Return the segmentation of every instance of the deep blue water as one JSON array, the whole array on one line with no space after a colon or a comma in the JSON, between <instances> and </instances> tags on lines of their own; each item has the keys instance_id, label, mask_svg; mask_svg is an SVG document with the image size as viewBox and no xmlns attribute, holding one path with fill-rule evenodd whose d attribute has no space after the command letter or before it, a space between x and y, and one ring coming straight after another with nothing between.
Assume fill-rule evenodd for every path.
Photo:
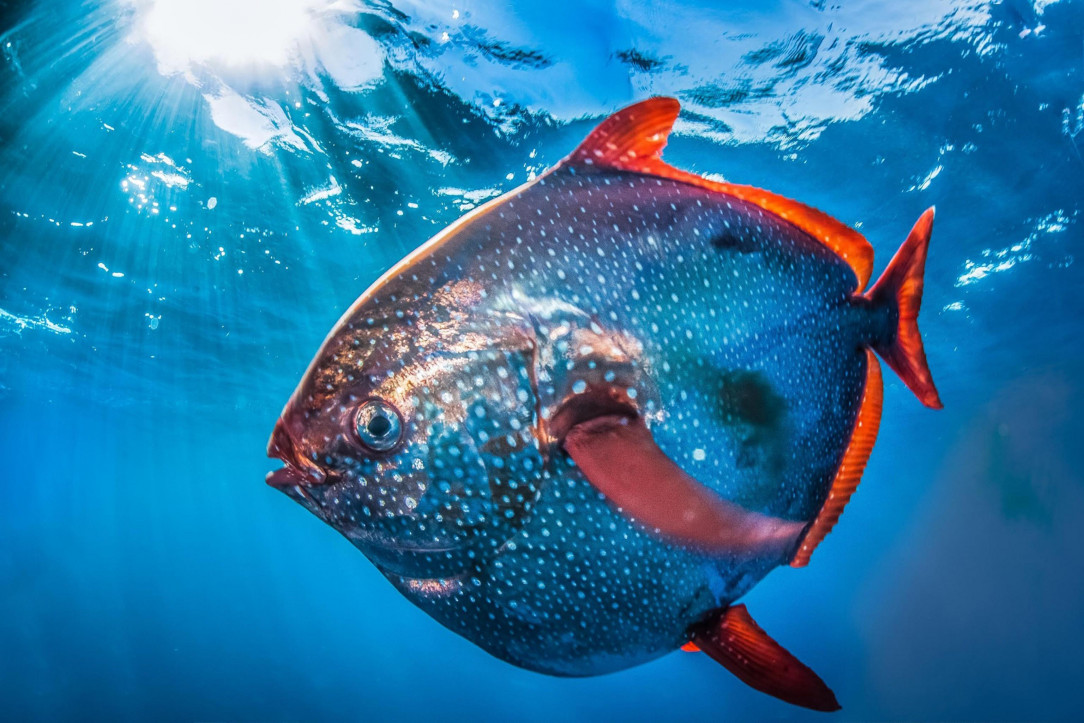
<instances>
[{"instance_id":1,"label":"deep blue water","mask_svg":"<svg viewBox=\"0 0 1084 723\"><path fill-rule=\"evenodd\" d=\"M1079 719L1084 597L1084 385L1084 280L1080 261L1084 199L1084 4L1078 0L979 2L692 2L453 2L58 0L0 3L0 690L0 717L7 719L205 720L752 719L814 717L749 689L702 655L675 654L627 672L580 681L544 677L497 661L415 610L339 535L264 483L266 441L275 418L326 332L352 300L389 265L471 207L559 161L607 112L653 94L676 95L685 109L666 156L676 166L768 188L819 207L864 232L876 248L878 274L923 208L938 206L921 325L945 411L928 411L887 371L882 433L859 491L808 569L775 571L744 600L761 625L825 678L844 706L838 719Z\"/></svg>"}]
</instances>

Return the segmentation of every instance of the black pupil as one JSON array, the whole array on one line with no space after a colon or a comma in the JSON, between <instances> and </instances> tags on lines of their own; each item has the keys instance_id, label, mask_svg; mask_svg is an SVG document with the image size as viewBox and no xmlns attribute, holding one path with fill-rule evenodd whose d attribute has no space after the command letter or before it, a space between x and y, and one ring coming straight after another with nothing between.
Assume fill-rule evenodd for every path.
<instances>
[{"instance_id":1,"label":"black pupil","mask_svg":"<svg viewBox=\"0 0 1084 723\"><path fill-rule=\"evenodd\" d=\"M382 437L386 435L390 432L392 425L390 420L384 414L377 414L367 423L367 431L375 437Z\"/></svg>"}]
</instances>

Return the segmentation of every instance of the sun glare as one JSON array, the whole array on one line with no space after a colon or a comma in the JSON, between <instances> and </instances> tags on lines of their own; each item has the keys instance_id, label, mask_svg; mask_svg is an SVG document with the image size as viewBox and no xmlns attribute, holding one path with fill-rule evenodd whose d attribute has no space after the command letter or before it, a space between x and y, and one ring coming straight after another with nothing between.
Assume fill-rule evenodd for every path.
<instances>
[{"instance_id":1,"label":"sun glare","mask_svg":"<svg viewBox=\"0 0 1084 723\"><path fill-rule=\"evenodd\" d=\"M284 66L297 50L299 42L310 35L315 20L314 11L322 0L147 0L140 8L143 16L140 23L142 34L151 45L163 70L181 72L196 64L219 63L231 66L259 65Z\"/></svg>"}]
</instances>

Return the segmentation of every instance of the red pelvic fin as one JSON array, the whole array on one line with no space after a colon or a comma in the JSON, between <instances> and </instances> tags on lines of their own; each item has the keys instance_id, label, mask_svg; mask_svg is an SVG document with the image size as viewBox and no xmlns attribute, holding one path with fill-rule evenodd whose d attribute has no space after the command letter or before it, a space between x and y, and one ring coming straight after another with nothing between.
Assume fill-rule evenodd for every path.
<instances>
[{"instance_id":1,"label":"red pelvic fin","mask_svg":"<svg viewBox=\"0 0 1084 723\"><path fill-rule=\"evenodd\" d=\"M671 542L714 555L739 554L762 556L791 555L805 526L801 523L752 512L720 497L685 472L661 450L641 418L607 415L577 423L565 434L564 447L588 480L627 517Z\"/></svg>"},{"instance_id":2,"label":"red pelvic fin","mask_svg":"<svg viewBox=\"0 0 1084 723\"><path fill-rule=\"evenodd\" d=\"M897 252L880 278L865 296L876 306L890 305L898 311L897 327L889 343L875 344L874 349L926 406L940 410L943 406L933 382L917 324L917 318L922 298L926 257L934 216L934 208L930 207L918 220L906 240Z\"/></svg>"},{"instance_id":3,"label":"red pelvic fin","mask_svg":"<svg viewBox=\"0 0 1084 723\"><path fill-rule=\"evenodd\" d=\"M795 568L807 565L814 550L833 528L860 481L878 434L883 402L883 382L879 361L872 351L867 349L867 377L862 399L850 440L830 489L828 497L814 521L806 533L798 550L790 565Z\"/></svg>"},{"instance_id":4,"label":"red pelvic fin","mask_svg":"<svg viewBox=\"0 0 1084 723\"><path fill-rule=\"evenodd\" d=\"M857 279L856 292L864 288L872 273L873 261L873 248L863 236L852 228L814 208L755 187L711 180L673 167L662 160L661 155L680 109L680 103L674 98L655 97L622 109L603 121L563 163L573 165L584 164L662 177L728 195L753 204L791 223L833 251L851 267Z\"/></svg>"},{"instance_id":5,"label":"red pelvic fin","mask_svg":"<svg viewBox=\"0 0 1084 723\"><path fill-rule=\"evenodd\" d=\"M753 620L743 604L724 609L706 623L692 630L692 641L703 651L748 685L760 691L790 703L815 710L828 712L838 710L840 706L834 694L820 677L767 635Z\"/></svg>"}]
</instances>

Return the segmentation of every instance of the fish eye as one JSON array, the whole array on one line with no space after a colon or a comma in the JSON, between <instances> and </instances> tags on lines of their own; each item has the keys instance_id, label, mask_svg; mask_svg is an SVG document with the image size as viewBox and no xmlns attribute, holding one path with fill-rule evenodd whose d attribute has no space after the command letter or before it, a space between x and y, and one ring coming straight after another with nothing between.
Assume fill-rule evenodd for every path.
<instances>
[{"instance_id":1,"label":"fish eye","mask_svg":"<svg viewBox=\"0 0 1084 723\"><path fill-rule=\"evenodd\" d=\"M357 437L364 446L376 452L385 452L391 450L399 443L402 433L402 420L397 410L391 405L381 399L370 399L361 405L357 413L355 422Z\"/></svg>"}]
</instances>

